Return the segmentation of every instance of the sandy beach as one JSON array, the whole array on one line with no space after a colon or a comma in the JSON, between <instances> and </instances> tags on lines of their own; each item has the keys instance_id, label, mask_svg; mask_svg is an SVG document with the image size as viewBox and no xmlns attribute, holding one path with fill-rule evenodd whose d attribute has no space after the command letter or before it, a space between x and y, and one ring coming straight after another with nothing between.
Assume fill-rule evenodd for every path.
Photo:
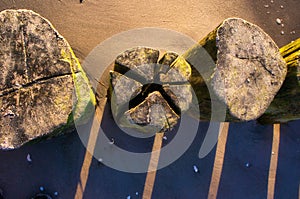
<instances>
[{"instance_id":1,"label":"sandy beach","mask_svg":"<svg viewBox=\"0 0 300 199\"><path fill-rule=\"evenodd\" d=\"M221 1L217 0L207 1L192 0L184 2L174 0L166 1L140 1L136 0L128 1L122 1L114 0L108 1L86 0L81 3L76 0L5 0L0 2L0 11L7 9L30 9L49 19L59 33L67 39L79 59L82 63L90 52L100 43L118 33L136 28L155 27L170 29L186 35L197 41L204 37L226 18L231 17L240 17L258 25L273 38L276 43L280 47L300 37L300 0L258 0L254 1L240 0ZM80 174L84 160L86 150L75 130L74 132L35 144L30 144L13 151L0 151L0 187L3 191L5 199L27 199L40 192L40 185L54 198L69 199L75 198L77 188L80 183ZM254 122L230 124L222 174L217 199L250 199L254 198L261 199L267 198L268 176L272 143L272 125L263 126ZM198 158L199 147L203 141L204 135L200 132L205 132L208 127L208 122L200 122L200 126L196 137L193 143L183 156L167 167L157 172L152 195L152 199L181 199L208 198L208 193L216 149L203 159ZM142 198L145 181L147 173L135 174L118 171L98 163L97 159L93 159L88 170L88 179L82 198L90 199L99 198L114 199L125 198L129 195L133 198ZM299 197L300 187L300 120L281 125L281 129L278 164L274 199L295 199ZM133 151L152 151L153 137L140 142L136 138L128 141L126 136L119 135L120 131L117 127L111 127L112 119L110 112L106 109L102 123L102 128L108 128L117 143ZM199 173L193 172L193 165L198 165ZM26 159L27 153L31 155L31 164ZM283 26L276 23L277 18L281 18ZM249 162L252 164L249 168L244 165ZM58 192L58 196L54 196L54 192Z\"/></svg>"}]
</instances>

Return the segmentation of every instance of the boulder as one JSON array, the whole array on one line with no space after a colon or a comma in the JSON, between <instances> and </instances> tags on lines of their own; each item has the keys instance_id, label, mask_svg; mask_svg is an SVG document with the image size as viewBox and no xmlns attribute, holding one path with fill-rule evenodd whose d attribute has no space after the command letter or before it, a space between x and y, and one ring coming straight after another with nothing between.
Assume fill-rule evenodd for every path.
<instances>
[{"instance_id":1,"label":"boulder","mask_svg":"<svg viewBox=\"0 0 300 199\"><path fill-rule=\"evenodd\" d=\"M74 129L74 122L84 122L88 115L88 110L93 108L95 103L95 99L87 78L85 74L67 41L56 31L50 22L33 11L25 10L5 10L0 13L0 30L1 34L0 45L0 125L0 149L15 149L34 139L56 135Z\"/></svg>"}]
</instances>

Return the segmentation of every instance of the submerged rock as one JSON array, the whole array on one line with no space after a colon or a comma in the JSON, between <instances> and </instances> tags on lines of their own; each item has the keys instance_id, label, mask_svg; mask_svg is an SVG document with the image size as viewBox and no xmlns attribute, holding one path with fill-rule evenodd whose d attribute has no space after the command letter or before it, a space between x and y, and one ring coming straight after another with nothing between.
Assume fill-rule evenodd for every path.
<instances>
[{"instance_id":1,"label":"submerged rock","mask_svg":"<svg viewBox=\"0 0 300 199\"><path fill-rule=\"evenodd\" d=\"M32 140L40 137L54 135L74 129L74 120L78 121L83 121L89 108L93 108L94 100L94 96L92 92L86 76L67 41L56 31L49 21L32 11L26 10L5 10L0 13L0 29L1 33L0 46L0 114L0 149L15 149ZM73 91L77 95L73 99Z\"/></svg>"}]
</instances>

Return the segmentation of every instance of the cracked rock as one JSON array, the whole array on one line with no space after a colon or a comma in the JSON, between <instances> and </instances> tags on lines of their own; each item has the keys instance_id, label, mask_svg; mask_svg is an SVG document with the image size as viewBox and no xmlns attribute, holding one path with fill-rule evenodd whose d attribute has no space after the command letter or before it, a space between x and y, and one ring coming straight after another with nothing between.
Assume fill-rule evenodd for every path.
<instances>
[{"instance_id":1,"label":"cracked rock","mask_svg":"<svg viewBox=\"0 0 300 199\"><path fill-rule=\"evenodd\" d=\"M191 86L188 81L191 74L191 69L189 65L183 58L172 52L165 53L159 61L159 50L146 47L137 47L125 51L116 58L114 71L111 71L111 103L112 111L115 116L116 121L120 126L135 129L141 132L147 133L166 132L174 128L180 119L180 115L189 109L192 98Z\"/></svg>"},{"instance_id":2,"label":"cracked rock","mask_svg":"<svg viewBox=\"0 0 300 199\"><path fill-rule=\"evenodd\" d=\"M202 66L202 68L211 67L210 74L206 75L208 84L217 96L219 100L225 104L231 116L243 121L255 120L261 116L266 110L281 87L285 79L287 71L287 66L285 61L281 55L278 47L269 35L268 35L259 27L251 23L239 18L228 18L221 23L217 28L210 33L203 39L199 43L209 54L216 65ZM196 53L188 53L184 57L189 62L202 58ZM189 52L195 52L192 48Z\"/></svg>"},{"instance_id":3,"label":"cracked rock","mask_svg":"<svg viewBox=\"0 0 300 199\"><path fill-rule=\"evenodd\" d=\"M287 66L279 51L279 49L273 40L261 29L255 25L240 19L232 19L224 20L217 32L217 37L219 41L217 45L218 50L217 57L218 60L216 64L217 69L212 80L214 89L219 96L228 104L230 112L235 116L243 120L255 119L264 113L267 108L280 88L285 78L287 71ZM237 30L233 33L230 31L233 27ZM251 81L248 84L247 78Z\"/></svg>"},{"instance_id":4,"label":"cracked rock","mask_svg":"<svg viewBox=\"0 0 300 199\"><path fill-rule=\"evenodd\" d=\"M85 114L86 109L93 103L93 96L90 91L90 87L87 79L78 61L68 43L53 27L50 22L33 11L25 10L5 10L0 13L0 65L1 69L0 76L0 149L15 149L32 140L38 138L51 136L74 129L74 120L79 121ZM77 94L73 100L73 92ZM81 99L79 104L76 100Z\"/></svg>"}]
</instances>

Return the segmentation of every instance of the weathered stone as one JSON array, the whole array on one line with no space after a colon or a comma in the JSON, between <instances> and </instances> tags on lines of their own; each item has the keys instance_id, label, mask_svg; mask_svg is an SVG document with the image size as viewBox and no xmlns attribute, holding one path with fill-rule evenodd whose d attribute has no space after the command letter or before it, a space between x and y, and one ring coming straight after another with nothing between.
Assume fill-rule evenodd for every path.
<instances>
[{"instance_id":1,"label":"weathered stone","mask_svg":"<svg viewBox=\"0 0 300 199\"><path fill-rule=\"evenodd\" d=\"M259 122L264 123L273 123L286 122L294 120L300 119L300 108L299 104L300 98L300 37L298 39L284 46L280 49L281 54L286 62L288 67L288 71L286 77L282 86L272 102L262 117L259 118Z\"/></svg>"},{"instance_id":2,"label":"weathered stone","mask_svg":"<svg viewBox=\"0 0 300 199\"><path fill-rule=\"evenodd\" d=\"M158 91L154 91L147 96L143 102L139 104L135 107L125 112L125 116L126 120L130 122L130 126L139 125L134 128L140 129L140 130L145 132L145 129L147 129L147 132L155 133L156 132L165 132L169 130L174 128L178 121L179 117L169 105L162 95Z\"/></svg>"},{"instance_id":3,"label":"weathered stone","mask_svg":"<svg viewBox=\"0 0 300 199\"><path fill-rule=\"evenodd\" d=\"M172 83L177 82L187 82L189 79L191 75L191 68L187 61L183 58L180 56L179 56L170 64L171 68L169 71L167 67L164 67L162 68L163 72L159 74L160 81L165 83L170 82ZM164 71L165 69L166 71L166 72Z\"/></svg>"},{"instance_id":4,"label":"weathered stone","mask_svg":"<svg viewBox=\"0 0 300 199\"><path fill-rule=\"evenodd\" d=\"M159 65L160 64L164 65L169 66L175 61L178 56L179 55L173 52L166 52L163 56L159 61Z\"/></svg>"},{"instance_id":5,"label":"weathered stone","mask_svg":"<svg viewBox=\"0 0 300 199\"><path fill-rule=\"evenodd\" d=\"M34 139L44 136L50 136L70 130L74 128L74 120L78 121L83 120L87 116L86 111L94 106L94 96L87 79L78 61L68 43L53 27L50 22L36 13L26 10L5 10L0 13L0 30L1 34L0 45L0 113L0 149L12 149L17 148ZM73 99L73 92L75 92L77 99Z\"/></svg>"},{"instance_id":6,"label":"weathered stone","mask_svg":"<svg viewBox=\"0 0 300 199\"><path fill-rule=\"evenodd\" d=\"M158 60L159 56L159 51L151 48L143 47L138 47L130 50L125 51L116 58L115 63L115 68L114 70L119 72L122 73L128 72L130 69L132 74L133 72L135 77L136 76L138 75L145 79L145 80L150 82L153 81L153 80L155 69L151 64L156 64Z\"/></svg>"},{"instance_id":7,"label":"weathered stone","mask_svg":"<svg viewBox=\"0 0 300 199\"><path fill-rule=\"evenodd\" d=\"M192 97L191 89L192 89L190 84L174 85L163 84L163 88L166 93L170 98L170 102L171 101L177 105L175 106L180 108L180 111L184 112L188 110L190 108L190 104L192 100L193 96Z\"/></svg>"},{"instance_id":8,"label":"weathered stone","mask_svg":"<svg viewBox=\"0 0 300 199\"><path fill-rule=\"evenodd\" d=\"M113 86L110 88L111 104L113 104L112 109L113 115L116 115L124 109L129 106L129 101L140 93L143 85L137 81L133 79L127 77L115 71L111 71L110 73L111 79L111 85ZM111 95L112 92L114 91L114 95ZM112 91L112 87L114 90Z\"/></svg>"},{"instance_id":9,"label":"weathered stone","mask_svg":"<svg viewBox=\"0 0 300 199\"><path fill-rule=\"evenodd\" d=\"M206 37L199 42L199 45L192 48L182 56L190 63L200 63L202 54L199 48L204 48L215 62L215 65L210 66L206 66L209 70L210 74L204 74L208 85L218 97L227 107L231 115L238 119L246 121L256 119L262 115L271 103L282 84L285 78L287 71L286 63L280 54L279 49L272 39L261 29L257 26L239 18L228 18ZM204 82L199 75L191 77L191 82L195 81L197 87L201 87L200 83ZM202 98L199 94L206 93L204 86L202 91L196 91L197 95Z\"/></svg>"},{"instance_id":10,"label":"weathered stone","mask_svg":"<svg viewBox=\"0 0 300 199\"><path fill-rule=\"evenodd\" d=\"M142 84L117 72L113 71L110 72L111 76L111 82L113 89L114 87L115 99L115 103L118 105L122 105L129 102L131 100L130 99L134 98L137 94L141 92Z\"/></svg>"},{"instance_id":11,"label":"weathered stone","mask_svg":"<svg viewBox=\"0 0 300 199\"><path fill-rule=\"evenodd\" d=\"M189 64L181 57L174 53L167 52L157 64L158 55L159 50L141 47L137 47L126 51L117 56L114 70L121 72L121 76L113 70L111 73L111 95L112 110L118 123L123 127L133 128L139 131L148 133L163 132L169 131L175 127L179 119L181 114L188 110L192 99L191 87L188 82L191 71Z\"/></svg>"}]
</instances>

